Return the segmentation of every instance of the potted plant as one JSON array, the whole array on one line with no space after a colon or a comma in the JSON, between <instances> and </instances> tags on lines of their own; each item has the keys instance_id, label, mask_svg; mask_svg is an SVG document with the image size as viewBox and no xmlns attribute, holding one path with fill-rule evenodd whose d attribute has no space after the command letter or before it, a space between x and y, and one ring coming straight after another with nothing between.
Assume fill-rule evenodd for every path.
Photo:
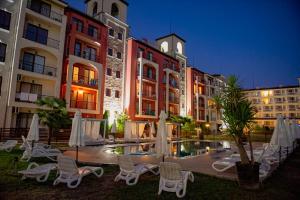
<instances>
[{"instance_id":1,"label":"potted plant","mask_svg":"<svg viewBox=\"0 0 300 200\"><path fill-rule=\"evenodd\" d=\"M227 127L226 131L233 139L239 151L240 157L240 161L236 162L236 166L239 184L242 187L248 189L255 189L259 188L259 163L254 161L253 152L250 133L254 123L254 116L257 112L255 108L251 103L246 97L238 83L238 79L234 76L230 76L227 81L227 85L224 89L223 93L215 98L215 102L223 109L223 114L222 119ZM244 147L244 139L246 135L250 145L250 159Z\"/></svg>"}]
</instances>

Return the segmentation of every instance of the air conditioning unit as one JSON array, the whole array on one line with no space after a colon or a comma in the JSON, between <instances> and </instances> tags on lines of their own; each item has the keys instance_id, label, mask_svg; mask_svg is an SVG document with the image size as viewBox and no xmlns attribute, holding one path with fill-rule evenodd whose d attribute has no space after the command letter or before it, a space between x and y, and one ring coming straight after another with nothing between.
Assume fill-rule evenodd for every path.
<instances>
[{"instance_id":1,"label":"air conditioning unit","mask_svg":"<svg viewBox=\"0 0 300 200\"><path fill-rule=\"evenodd\" d=\"M18 74L17 75L17 81L22 81L22 75Z\"/></svg>"}]
</instances>

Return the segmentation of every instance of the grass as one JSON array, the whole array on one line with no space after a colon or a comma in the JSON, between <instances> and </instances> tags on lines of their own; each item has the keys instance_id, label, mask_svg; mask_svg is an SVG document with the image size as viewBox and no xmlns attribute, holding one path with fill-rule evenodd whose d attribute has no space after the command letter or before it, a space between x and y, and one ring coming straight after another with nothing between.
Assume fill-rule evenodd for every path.
<instances>
[{"instance_id":1,"label":"grass","mask_svg":"<svg viewBox=\"0 0 300 200\"><path fill-rule=\"evenodd\" d=\"M25 169L29 163L18 161L16 165L12 164L15 157L20 157L22 152L19 150L14 150L10 153L0 151L0 199L48 199L118 199L141 199L145 200L150 199L176 199L176 194L164 192L159 197L157 194L159 177L148 174L143 175L136 186L128 186L122 181L115 183L113 180L118 172L118 167L109 165L103 166L105 174L99 179L92 175L84 178L78 189L68 189L65 184L60 184L56 186L52 185L56 174L52 173L47 182L43 183L39 183L31 179L21 180L21 176L14 173L18 170ZM291 200L296 199L300 194L298 187L300 178L299 168L300 160L300 152L298 151L294 158L284 165L268 180L264 184L262 189L258 191L246 191L239 188L236 182L228 181L200 174L195 174L195 183L188 183L187 195L184 199L266 199L273 199L278 200L287 199ZM49 161L43 159L33 160L39 163L44 163ZM16 171L13 167L16 166Z\"/></svg>"}]
</instances>

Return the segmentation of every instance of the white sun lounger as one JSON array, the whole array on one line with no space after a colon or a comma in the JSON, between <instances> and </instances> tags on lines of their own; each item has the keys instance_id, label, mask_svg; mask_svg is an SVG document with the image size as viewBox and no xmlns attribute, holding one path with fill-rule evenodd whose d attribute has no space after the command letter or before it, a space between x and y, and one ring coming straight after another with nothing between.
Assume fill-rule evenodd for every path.
<instances>
[{"instance_id":1,"label":"white sun lounger","mask_svg":"<svg viewBox=\"0 0 300 200\"><path fill-rule=\"evenodd\" d=\"M194 177L192 173L193 172L185 171L181 170L181 166L179 164L170 162L161 162L160 165L160 173L159 190L158 195L159 195L164 191L171 192L175 192L177 197L180 198L184 197L186 193L187 181L189 180L194 183Z\"/></svg>"},{"instance_id":2,"label":"white sun lounger","mask_svg":"<svg viewBox=\"0 0 300 200\"><path fill-rule=\"evenodd\" d=\"M56 161L57 156L61 155L62 154L60 150L59 149L51 148L45 148L41 146L36 146L33 148L29 146L30 147L27 147L23 153L21 160L25 161L29 161L32 157L33 158L45 157L53 161Z\"/></svg>"},{"instance_id":3,"label":"white sun lounger","mask_svg":"<svg viewBox=\"0 0 300 200\"><path fill-rule=\"evenodd\" d=\"M23 175L22 180L26 179L27 178L34 178L39 182L45 182L48 178L51 171L51 170L55 170L57 168L57 164L55 163L51 163L42 165L38 165L38 164L33 162L29 164L26 170L19 171L18 173L22 174Z\"/></svg>"},{"instance_id":4,"label":"white sun lounger","mask_svg":"<svg viewBox=\"0 0 300 200\"><path fill-rule=\"evenodd\" d=\"M78 168L76 164L74 159L61 155L59 156L58 157L58 171L59 175L57 179L54 181L53 185L56 185L60 183L67 183L68 188L75 188L80 184L83 177L90 174L94 174L98 178L102 176L104 171L102 167L95 167L87 166ZM97 171L101 171L98 174Z\"/></svg>"},{"instance_id":5,"label":"white sun lounger","mask_svg":"<svg viewBox=\"0 0 300 200\"><path fill-rule=\"evenodd\" d=\"M130 156L126 155L124 156L122 156L118 157L118 163L120 168L120 172L115 178L115 182L119 181L120 180L125 180L127 185L135 185L138 181L139 177L143 174L147 172L150 172L154 174L154 175L158 175L159 174L158 170L156 173L154 170L155 168L159 168L158 167L157 165L149 164L140 164L134 165L134 164Z\"/></svg>"},{"instance_id":6,"label":"white sun lounger","mask_svg":"<svg viewBox=\"0 0 300 200\"><path fill-rule=\"evenodd\" d=\"M7 152L11 152L13 148L17 145L17 141L15 140L7 140L6 142L0 143L0 150L5 150Z\"/></svg>"}]
</instances>

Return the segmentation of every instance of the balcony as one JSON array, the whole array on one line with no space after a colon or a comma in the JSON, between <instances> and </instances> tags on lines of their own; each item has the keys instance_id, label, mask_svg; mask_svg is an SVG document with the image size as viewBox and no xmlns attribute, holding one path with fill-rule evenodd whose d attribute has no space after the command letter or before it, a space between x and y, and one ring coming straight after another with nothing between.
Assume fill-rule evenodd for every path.
<instances>
[{"instance_id":1,"label":"balcony","mask_svg":"<svg viewBox=\"0 0 300 200\"><path fill-rule=\"evenodd\" d=\"M290 103L297 103L299 101L296 99L288 99L287 102Z\"/></svg>"},{"instance_id":2,"label":"balcony","mask_svg":"<svg viewBox=\"0 0 300 200\"><path fill-rule=\"evenodd\" d=\"M148 81L156 82L156 74L154 73L148 73L146 68L146 71L144 68L143 73L143 79L150 80ZM140 75L140 71L138 67L137 73L137 77L141 76Z\"/></svg>"},{"instance_id":3,"label":"balcony","mask_svg":"<svg viewBox=\"0 0 300 200\"><path fill-rule=\"evenodd\" d=\"M51 76L56 77L56 68L44 65L39 64L32 62L25 61L20 60L19 67L19 69L32 72L41 74Z\"/></svg>"},{"instance_id":4,"label":"balcony","mask_svg":"<svg viewBox=\"0 0 300 200\"><path fill-rule=\"evenodd\" d=\"M46 17L53 20L61 23L62 21L62 16L64 16L60 14L51 10L50 5L49 7L41 6L40 2L38 3L34 3L38 1L36 1L28 0L27 4L27 8Z\"/></svg>"},{"instance_id":5,"label":"balcony","mask_svg":"<svg viewBox=\"0 0 300 200\"><path fill-rule=\"evenodd\" d=\"M150 116L155 116L155 110L149 109L142 109L142 111L141 115ZM137 107L136 112L136 114L139 115L139 110Z\"/></svg>"},{"instance_id":6,"label":"balcony","mask_svg":"<svg viewBox=\"0 0 300 200\"><path fill-rule=\"evenodd\" d=\"M176 80L172 79L174 80L170 80L169 83L170 87L172 87L176 89L179 89L179 85Z\"/></svg>"},{"instance_id":7,"label":"balcony","mask_svg":"<svg viewBox=\"0 0 300 200\"><path fill-rule=\"evenodd\" d=\"M95 54L97 53L91 53L86 51L78 52L75 51L74 54L75 56L79 57L92 61L96 62L100 62L100 57Z\"/></svg>"},{"instance_id":8,"label":"balcony","mask_svg":"<svg viewBox=\"0 0 300 200\"><path fill-rule=\"evenodd\" d=\"M70 32L70 30L73 30L77 32L85 35L86 36L90 37L90 38L95 40L99 40L101 39L101 35L98 30L98 29L93 28L84 26L79 26L78 24L74 23L70 23L68 26L67 30Z\"/></svg>"},{"instance_id":9,"label":"balcony","mask_svg":"<svg viewBox=\"0 0 300 200\"><path fill-rule=\"evenodd\" d=\"M53 96L49 96L37 94L25 92L23 92L22 91L17 93L16 92L15 101L19 102L36 103L37 100L42 99L47 97L51 97Z\"/></svg>"},{"instance_id":10,"label":"balcony","mask_svg":"<svg viewBox=\"0 0 300 200\"><path fill-rule=\"evenodd\" d=\"M179 104L180 100L179 101L179 97L175 97L169 96L169 103L178 104Z\"/></svg>"},{"instance_id":11,"label":"balcony","mask_svg":"<svg viewBox=\"0 0 300 200\"><path fill-rule=\"evenodd\" d=\"M156 93L145 90L143 91L142 92L142 98L151 99L152 100L156 100L156 98L157 100ZM138 97L139 96L139 92L137 92Z\"/></svg>"},{"instance_id":12,"label":"balcony","mask_svg":"<svg viewBox=\"0 0 300 200\"><path fill-rule=\"evenodd\" d=\"M169 69L174 70L172 71L180 72L179 66L178 68L176 65L168 64L164 64L163 67Z\"/></svg>"},{"instance_id":13,"label":"balcony","mask_svg":"<svg viewBox=\"0 0 300 200\"><path fill-rule=\"evenodd\" d=\"M35 42L57 49L59 49L59 45L61 43L57 40L51 38L44 34L40 34L35 31L28 29L24 29L24 33L23 36L24 38L29 40Z\"/></svg>"},{"instance_id":14,"label":"balcony","mask_svg":"<svg viewBox=\"0 0 300 200\"><path fill-rule=\"evenodd\" d=\"M86 109L89 110L96 110L97 105L96 102L80 101L75 100L71 100L70 103L70 108Z\"/></svg>"},{"instance_id":15,"label":"balcony","mask_svg":"<svg viewBox=\"0 0 300 200\"><path fill-rule=\"evenodd\" d=\"M89 77L81 75L73 75L73 78L72 83L82 86L96 88L98 87L98 80L96 79L90 79Z\"/></svg>"}]
</instances>

